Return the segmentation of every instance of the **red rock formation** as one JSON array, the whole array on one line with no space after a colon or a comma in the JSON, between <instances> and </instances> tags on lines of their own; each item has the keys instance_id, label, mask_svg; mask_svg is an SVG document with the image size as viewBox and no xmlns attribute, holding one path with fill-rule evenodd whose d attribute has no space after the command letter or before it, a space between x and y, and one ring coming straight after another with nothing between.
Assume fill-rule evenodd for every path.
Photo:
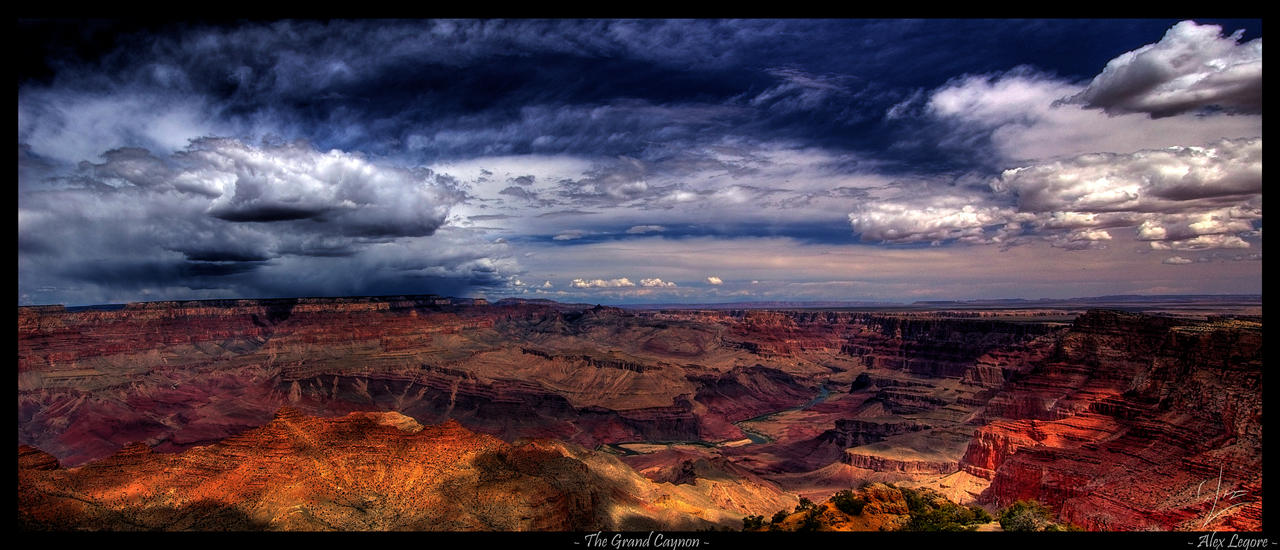
<instances>
[{"instance_id":1,"label":"red rock formation","mask_svg":"<svg viewBox=\"0 0 1280 550\"><path fill-rule=\"evenodd\" d=\"M1261 319L1183 320L1094 311L1072 324L929 312L885 313L810 311L670 311L635 313L613 308L505 301L495 305L460 305L439 297L373 298L207 301L134 304L114 309L19 308L19 443L39 447L70 468L115 453L128 442L141 441L161 455L208 444L264 424L283 404L322 417L358 411L398 411L427 424L453 419L470 429L512 441L522 437L554 438L587 446L629 442L692 442L709 448L708 461L721 458L769 479L806 478L805 491L849 481L819 475L827 466L909 478L957 471L991 481L984 498L992 504L1030 496L1050 502L1063 517L1092 528L1185 528L1198 515L1217 513L1186 492L1222 467L1229 486L1261 499ZM1254 525L1255 507L1244 506L1218 520L1227 526ZM650 465L667 472L682 462Z\"/></svg>"},{"instance_id":2,"label":"red rock formation","mask_svg":"<svg viewBox=\"0 0 1280 550\"><path fill-rule=\"evenodd\" d=\"M18 466L19 470L57 470L60 466L56 458L36 448L25 445L19 445L18 450Z\"/></svg>"},{"instance_id":3,"label":"red rock formation","mask_svg":"<svg viewBox=\"0 0 1280 550\"><path fill-rule=\"evenodd\" d=\"M135 443L104 459L71 470L50 469L35 449L19 447L19 527L29 529L154 530L552 530L687 529L739 525L744 513L763 513L795 502L767 484L733 479L732 488L701 480L679 487L650 483L612 457L554 441L534 440L511 446L493 437L468 431L455 422L426 427L399 413L355 413L339 418L314 418L286 406L267 424L214 444L172 454L154 453L147 446ZM737 503L729 506L717 496L728 494Z\"/></svg>"},{"instance_id":4,"label":"red rock formation","mask_svg":"<svg viewBox=\"0 0 1280 550\"><path fill-rule=\"evenodd\" d=\"M613 308L577 308L551 303L505 303L493 306L455 306L445 298L415 297L236 300L140 303L112 309L19 308L19 441L41 447L72 466L107 455L129 441L144 441L165 452L225 437L266 421L277 407L288 403L317 415L360 410L397 410L431 423L454 417L469 427L509 439L525 436L563 437L585 445L638 440L726 440L744 437L732 422L794 407L811 399L824 378L857 365L861 359L839 354L851 341L866 341L872 356L901 355L905 340L892 339L893 351L880 349L885 333L902 334L897 322L869 314L822 312L690 312L637 315ZM947 341L968 341L992 323L950 319L913 322L905 333L927 339L945 332L946 323L958 323L968 336ZM941 406L935 399L888 390L880 399L892 408ZM911 362L928 372L952 367L930 367L926 344L914 344Z\"/></svg>"},{"instance_id":5,"label":"red rock formation","mask_svg":"<svg viewBox=\"0 0 1280 550\"><path fill-rule=\"evenodd\" d=\"M844 463L857 468L861 468L878 472L897 472L907 474L949 474L955 472L959 467L957 461L906 460L865 454L850 450L845 455Z\"/></svg>"},{"instance_id":6,"label":"red rock formation","mask_svg":"<svg viewBox=\"0 0 1280 550\"><path fill-rule=\"evenodd\" d=\"M1206 480L1213 484L1221 471L1226 486L1243 506L1203 524L1224 529L1259 529L1254 513L1261 505L1260 481L1261 477L1261 324L1222 319L1202 322L1093 310L1077 320L1071 332L1064 336L1052 359L1004 389L988 403L986 415L1013 420L996 420L980 429L962 460L965 471L993 480L980 500L999 506L1030 497L1052 505L1064 518L1091 530L1189 529L1197 519L1214 516L1212 491L1202 490Z\"/></svg>"}]
</instances>

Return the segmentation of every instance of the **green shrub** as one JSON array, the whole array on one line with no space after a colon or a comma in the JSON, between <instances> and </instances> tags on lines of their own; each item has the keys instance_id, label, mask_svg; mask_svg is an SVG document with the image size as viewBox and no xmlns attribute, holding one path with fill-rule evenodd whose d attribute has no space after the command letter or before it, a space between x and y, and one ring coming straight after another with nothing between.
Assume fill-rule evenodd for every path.
<instances>
[{"instance_id":1,"label":"green shrub","mask_svg":"<svg viewBox=\"0 0 1280 550\"><path fill-rule=\"evenodd\" d=\"M987 523L993 520L993 517L984 509L975 505L971 505L969 508L973 514L975 522L982 523Z\"/></svg>"},{"instance_id":2,"label":"green shrub","mask_svg":"<svg viewBox=\"0 0 1280 550\"><path fill-rule=\"evenodd\" d=\"M759 528L764 526L764 517L761 515L749 515L744 517L743 518L743 530L748 530L754 528Z\"/></svg>"},{"instance_id":3,"label":"green shrub","mask_svg":"<svg viewBox=\"0 0 1280 550\"><path fill-rule=\"evenodd\" d=\"M945 505L912 514L908 524L905 529L909 531L960 531L969 530L971 523L976 528L973 514L970 509L950 503Z\"/></svg>"},{"instance_id":4,"label":"green shrub","mask_svg":"<svg viewBox=\"0 0 1280 550\"><path fill-rule=\"evenodd\" d=\"M868 501L860 497L855 497L851 490L843 490L836 493L832 498L834 505L843 512L850 515L860 515Z\"/></svg>"},{"instance_id":5,"label":"green shrub","mask_svg":"<svg viewBox=\"0 0 1280 550\"><path fill-rule=\"evenodd\" d=\"M1059 532L1057 531L1066 532L1076 532L1083 531L1082 527L1066 522L1061 523L1050 523L1045 527L1044 531Z\"/></svg>"},{"instance_id":6,"label":"green shrub","mask_svg":"<svg viewBox=\"0 0 1280 550\"><path fill-rule=\"evenodd\" d=\"M1040 531L1050 525L1051 512L1048 507L1034 500L1019 500L1000 512L999 519L1002 528L1006 531L1024 532L1029 531Z\"/></svg>"},{"instance_id":7,"label":"green shrub","mask_svg":"<svg viewBox=\"0 0 1280 550\"><path fill-rule=\"evenodd\" d=\"M979 524L989 522L992 517L978 506L965 507L943 499L934 500L927 492L901 488L902 493L907 502L910 515L908 523L903 529L909 531L964 531L975 530Z\"/></svg>"},{"instance_id":8,"label":"green shrub","mask_svg":"<svg viewBox=\"0 0 1280 550\"><path fill-rule=\"evenodd\" d=\"M778 524L784 521L789 514L784 510L780 510L775 513L771 519L771 523Z\"/></svg>"},{"instance_id":9,"label":"green shrub","mask_svg":"<svg viewBox=\"0 0 1280 550\"><path fill-rule=\"evenodd\" d=\"M926 497L918 491L905 487L899 488L907 504L910 514L914 515L926 513L933 508Z\"/></svg>"}]
</instances>

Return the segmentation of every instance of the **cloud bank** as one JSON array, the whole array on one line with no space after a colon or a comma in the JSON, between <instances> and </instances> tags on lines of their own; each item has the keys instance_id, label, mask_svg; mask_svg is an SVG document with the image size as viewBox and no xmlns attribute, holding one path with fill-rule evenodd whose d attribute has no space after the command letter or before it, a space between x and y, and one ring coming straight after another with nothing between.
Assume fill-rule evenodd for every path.
<instances>
[{"instance_id":1,"label":"cloud bank","mask_svg":"<svg viewBox=\"0 0 1280 550\"><path fill-rule=\"evenodd\" d=\"M155 25L142 22L19 21L18 167L19 303L82 303L162 298L430 292L498 298L513 293L569 299L668 300L883 297L1012 292L1118 293L1147 290L1259 287L1261 237L1261 21L1198 23L1131 19L1034 21L696 20L265 21ZM1037 279L998 287L974 284L1011 271ZM1163 278L1130 287L1120 267ZM1175 269L1156 267L1171 256L1194 260ZM860 262L875 262L891 275L864 270Z\"/></svg>"},{"instance_id":2,"label":"cloud bank","mask_svg":"<svg viewBox=\"0 0 1280 550\"><path fill-rule=\"evenodd\" d=\"M989 183L990 193L948 197L918 196L866 205L848 216L853 229L865 241L893 243L956 241L973 244L1016 243L1031 238L1043 238L1060 247L1077 250L1101 246L1113 236L1107 231L1131 227L1136 237L1157 249L1249 248L1242 236L1254 237L1255 224L1261 224L1262 160L1262 138L1235 140L1224 140L1202 147L1192 146L1140 151L1130 154L1097 153L1009 169Z\"/></svg>"}]
</instances>

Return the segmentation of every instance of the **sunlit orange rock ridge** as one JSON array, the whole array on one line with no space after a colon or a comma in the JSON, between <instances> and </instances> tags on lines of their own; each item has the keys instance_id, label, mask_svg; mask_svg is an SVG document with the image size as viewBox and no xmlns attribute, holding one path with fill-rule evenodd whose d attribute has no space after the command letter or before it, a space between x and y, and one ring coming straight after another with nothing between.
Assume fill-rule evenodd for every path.
<instances>
[{"instance_id":1,"label":"sunlit orange rock ridge","mask_svg":"<svg viewBox=\"0 0 1280 550\"><path fill-rule=\"evenodd\" d=\"M739 525L741 516L795 505L795 500L766 485L702 483L682 486L649 482L612 457L551 440L534 440L511 445L489 435L473 433L454 422L425 426L399 413L354 412L339 418L313 418L286 406L267 424L211 445L191 448L181 453L155 453L142 444L131 444L110 457L74 469L59 469L32 447L19 448L19 526L24 529L165 530L344 530L578 531L602 529L689 529Z\"/></svg>"}]
</instances>

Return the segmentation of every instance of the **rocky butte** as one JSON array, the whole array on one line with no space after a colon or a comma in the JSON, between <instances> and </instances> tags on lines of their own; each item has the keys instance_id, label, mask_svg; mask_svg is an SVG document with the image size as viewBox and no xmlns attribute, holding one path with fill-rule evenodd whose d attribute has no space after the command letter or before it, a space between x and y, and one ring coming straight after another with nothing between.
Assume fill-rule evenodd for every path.
<instances>
[{"instance_id":1,"label":"rocky butte","mask_svg":"<svg viewBox=\"0 0 1280 550\"><path fill-rule=\"evenodd\" d=\"M823 503L820 529L878 529L904 526L902 487L949 502L995 510L1030 498L1048 505L1058 520L1092 530L1259 530L1262 504L1262 349L1261 315L1156 315L1107 309L935 310L645 310L510 300L490 304L432 296L133 303L109 308L18 307L19 525L29 529L548 530L742 528L744 518L792 511L801 497L822 503L841 489L855 489L885 515L858 519ZM787 531L803 520L784 515Z\"/></svg>"}]
</instances>

